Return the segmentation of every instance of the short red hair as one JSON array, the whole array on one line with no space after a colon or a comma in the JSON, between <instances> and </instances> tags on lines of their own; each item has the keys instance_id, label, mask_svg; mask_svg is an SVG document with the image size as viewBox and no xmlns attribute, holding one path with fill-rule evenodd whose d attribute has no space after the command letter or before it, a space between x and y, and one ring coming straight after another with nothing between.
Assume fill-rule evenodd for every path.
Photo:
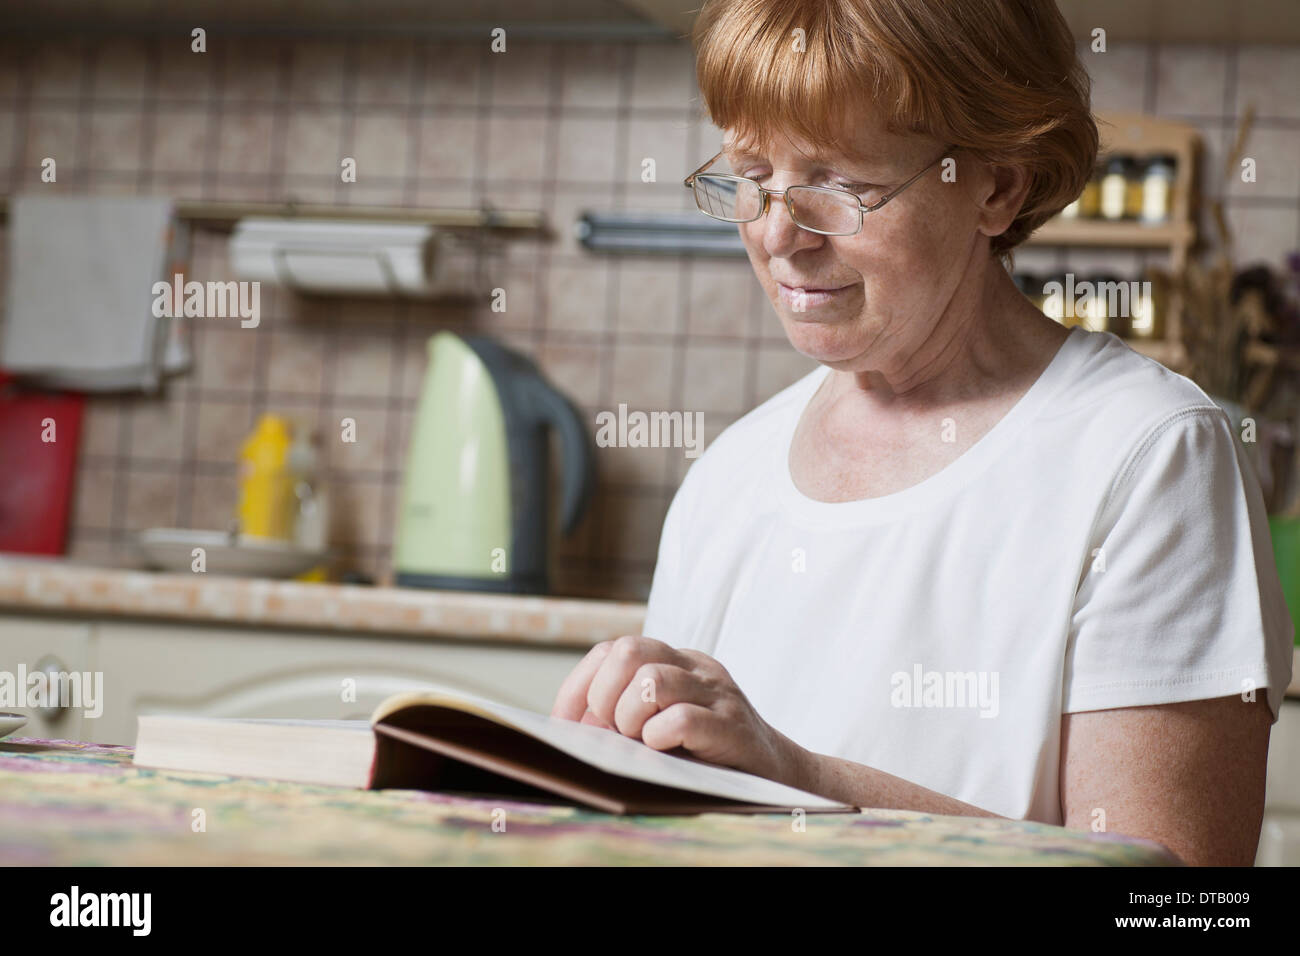
<instances>
[{"instance_id":1,"label":"short red hair","mask_svg":"<svg viewBox=\"0 0 1300 956\"><path fill-rule=\"evenodd\" d=\"M851 104L866 101L882 112L890 130L920 132L959 146L983 162L1021 167L1030 174L1030 187L1021 211L1007 231L991 239L991 252L1003 256L1080 194L1095 165L1099 135L1089 107L1089 77L1077 59L1073 36L1052 0L707 0L694 26L698 84L712 123L752 142L765 143L775 131L851 153L852 133L843 126ZM803 29L804 51L795 51L795 29Z\"/></svg>"}]
</instances>

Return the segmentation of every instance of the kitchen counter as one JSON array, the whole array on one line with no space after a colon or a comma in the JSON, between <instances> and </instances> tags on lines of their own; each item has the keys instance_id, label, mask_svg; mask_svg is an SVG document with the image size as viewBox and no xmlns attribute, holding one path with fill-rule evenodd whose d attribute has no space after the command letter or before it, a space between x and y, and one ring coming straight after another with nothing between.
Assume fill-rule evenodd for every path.
<instances>
[{"instance_id":1,"label":"kitchen counter","mask_svg":"<svg viewBox=\"0 0 1300 956\"><path fill-rule=\"evenodd\" d=\"M318 583L110 569L73 565L57 560L0 558L0 610L102 617L109 616L334 631L456 638L583 648L629 633L640 633L646 607L639 603Z\"/></svg>"}]
</instances>

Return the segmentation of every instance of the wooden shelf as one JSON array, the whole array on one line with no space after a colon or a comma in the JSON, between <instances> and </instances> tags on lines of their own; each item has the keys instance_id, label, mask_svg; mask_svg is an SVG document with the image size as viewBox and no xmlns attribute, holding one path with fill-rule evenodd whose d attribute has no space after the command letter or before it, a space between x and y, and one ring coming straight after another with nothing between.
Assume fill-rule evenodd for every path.
<instances>
[{"instance_id":1,"label":"wooden shelf","mask_svg":"<svg viewBox=\"0 0 1300 956\"><path fill-rule=\"evenodd\" d=\"M1142 157L1168 153L1175 158L1176 168L1168 202L1169 222L1149 225L1134 220L1078 219L1052 218L1027 239L1028 246L1083 247L1134 250L1158 250L1167 253L1168 275L1177 276L1184 270L1197 237L1194 217L1197 161L1200 151L1199 134L1193 126L1142 114L1120 113L1097 113L1100 156L1127 154ZM1183 374L1189 369L1187 352L1182 343L1182 298L1176 283L1171 284L1165 304L1164 339L1124 339L1130 347Z\"/></svg>"},{"instance_id":2,"label":"wooden shelf","mask_svg":"<svg viewBox=\"0 0 1300 956\"><path fill-rule=\"evenodd\" d=\"M1070 220L1055 218L1046 223L1030 236L1026 243L1033 245L1094 246L1122 248L1167 248L1177 245L1190 245L1194 237L1194 230L1189 222L1156 224L1148 225L1136 222L1089 219Z\"/></svg>"}]
</instances>

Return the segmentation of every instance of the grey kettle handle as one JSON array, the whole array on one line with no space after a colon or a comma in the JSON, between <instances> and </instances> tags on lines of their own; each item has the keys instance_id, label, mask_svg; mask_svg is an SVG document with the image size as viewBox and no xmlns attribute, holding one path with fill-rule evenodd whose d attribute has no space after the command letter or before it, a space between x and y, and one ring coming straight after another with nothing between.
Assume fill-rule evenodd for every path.
<instances>
[{"instance_id":1,"label":"grey kettle handle","mask_svg":"<svg viewBox=\"0 0 1300 956\"><path fill-rule=\"evenodd\" d=\"M565 537L573 531L587 508L595 486L595 458L587 431L576 410L566 397L539 376L531 379L531 393L536 402L537 417L557 429L561 442L561 478L560 531Z\"/></svg>"}]
</instances>

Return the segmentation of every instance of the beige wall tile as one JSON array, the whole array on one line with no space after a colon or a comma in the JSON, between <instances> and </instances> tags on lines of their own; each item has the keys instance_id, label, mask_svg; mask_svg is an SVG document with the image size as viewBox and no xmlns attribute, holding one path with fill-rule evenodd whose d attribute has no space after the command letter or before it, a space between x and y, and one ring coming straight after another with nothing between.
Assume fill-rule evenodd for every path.
<instances>
[{"instance_id":1,"label":"beige wall tile","mask_svg":"<svg viewBox=\"0 0 1300 956\"><path fill-rule=\"evenodd\" d=\"M177 473L161 474L134 472L126 475L126 506L124 519L125 527L132 532L152 527L175 527L177 520L177 505L180 479Z\"/></svg>"},{"instance_id":2,"label":"beige wall tile","mask_svg":"<svg viewBox=\"0 0 1300 956\"><path fill-rule=\"evenodd\" d=\"M211 127L207 116L191 107L175 107L158 111L155 117L150 168L156 172L200 172L211 163L212 144Z\"/></svg>"},{"instance_id":3,"label":"beige wall tile","mask_svg":"<svg viewBox=\"0 0 1300 956\"><path fill-rule=\"evenodd\" d=\"M142 164L143 128L143 118L138 112L104 112L94 114L91 118L89 164L91 168L100 171L132 172L140 169Z\"/></svg>"},{"instance_id":4,"label":"beige wall tile","mask_svg":"<svg viewBox=\"0 0 1300 956\"><path fill-rule=\"evenodd\" d=\"M408 167L408 121L404 114L369 112L357 117L353 133L344 143L344 155L352 156L357 162L357 185L365 187L368 176L401 177L406 175Z\"/></svg>"},{"instance_id":5,"label":"beige wall tile","mask_svg":"<svg viewBox=\"0 0 1300 956\"><path fill-rule=\"evenodd\" d=\"M208 53L193 55L220 58L221 100L227 108L238 108L254 104L266 105L275 101L284 88L286 59L296 47L291 43L275 38L243 36L236 41L214 44L209 34ZM187 36L184 45L189 46Z\"/></svg>"},{"instance_id":6,"label":"beige wall tile","mask_svg":"<svg viewBox=\"0 0 1300 956\"><path fill-rule=\"evenodd\" d=\"M1295 91L1300 90L1300 46L1276 46L1253 45L1237 48L1236 108L1240 113L1253 104L1260 118L1300 119L1300 98Z\"/></svg>"},{"instance_id":7,"label":"beige wall tile","mask_svg":"<svg viewBox=\"0 0 1300 956\"><path fill-rule=\"evenodd\" d=\"M593 260L589 265L557 265L552 267L547 283L547 329L596 333L606 329L606 314L608 310L608 286L609 278L605 262Z\"/></svg>"},{"instance_id":8,"label":"beige wall tile","mask_svg":"<svg viewBox=\"0 0 1300 956\"><path fill-rule=\"evenodd\" d=\"M196 460L233 466L237 463L242 444L251 433L255 424L251 402L247 401L221 402L206 400L198 405L196 445Z\"/></svg>"},{"instance_id":9,"label":"beige wall tile","mask_svg":"<svg viewBox=\"0 0 1300 956\"><path fill-rule=\"evenodd\" d=\"M481 95L480 86L485 65L481 42L461 39L430 41L424 49L422 101L427 108L450 107L469 110L477 106Z\"/></svg>"},{"instance_id":10,"label":"beige wall tile","mask_svg":"<svg viewBox=\"0 0 1300 956\"><path fill-rule=\"evenodd\" d=\"M83 461L79 465L74 490L69 525L73 528L109 529L113 522L113 503L117 470L113 462L101 464Z\"/></svg>"},{"instance_id":11,"label":"beige wall tile","mask_svg":"<svg viewBox=\"0 0 1300 956\"><path fill-rule=\"evenodd\" d=\"M676 359L674 346L668 345L640 345L618 341L613 348L611 407L616 407L620 403L626 403L630 409L657 410L673 410L674 397L672 384Z\"/></svg>"},{"instance_id":12,"label":"beige wall tile","mask_svg":"<svg viewBox=\"0 0 1300 956\"><path fill-rule=\"evenodd\" d=\"M233 390L249 390L253 386L256 367L254 350L265 346L261 327L245 329L238 327L238 320L202 319L197 321L205 324L197 326L194 338L196 359L200 386L206 389ZM218 326L214 323L233 323L234 328Z\"/></svg>"},{"instance_id":13,"label":"beige wall tile","mask_svg":"<svg viewBox=\"0 0 1300 956\"><path fill-rule=\"evenodd\" d=\"M561 75L561 89L560 102L563 107L589 110L601 108L614 109L620 105L621 73L629 53L629 46L615 43L570 43L560 45L559 67Z\"/></svg>"},{"instance_id":14,"label":"beige wall tile","mask_svg":"<svg viewBox=\"0 0 1300 956\"><path fill-rule=\"evenodd\" d=\"M743 337L749 333L748 304L755 278L748 262L711 262L696 259L683 273L682 280L688 284L687 329L691 334Z\"/></svg>"},{"instance_id":15,"label":"beige wall tile","mask_svg":"<svg viewBox=\"0 0 1300 956\"><path fill-rule=\"evenodd\" d=\"M558 145L556 167L552 173L555 178L584 188L589 184L614 182L616 176L615 159L620 147L618 133L620 127L616 120L591 119L562 115L558 121Z\"/></svg>"},{"instance_id":16,"label":"beige wall tile","mask_svg":"<svg viewBox=\"0 0 1300 956\"><path fill-rule=\"evenodd\" d=\"M147 70L154 53L150 41L134 38L112 37L97 44L93 78L89 94L96 100L124 100L138 105L144 99Z\"/></svg>"},{"instance_id":17,"label":"beige wall tile","mask_svg":"<svg viewBox=\"0 0 1300 956\"><path fill-rule=\"evenodd\" d=\"M265 337L266 347L270 349L267 388L275 392L288 392L318 396L324 384L324 369L327 341L323 336L296 331L272 331Z\"/></svg>"},{"instance_id":18,"label":"beige wall tile","mask_svg":"<svg viewBox=\"0 0 1300 956\"><path fill-rule=\"evenodd\" d=\"M221 174L260 175L269 175L272 168L272 133L274 118L270 110L256 110L250 108L245 111L222 115L218 136L217 169Z\"/></svg>"},{"instance_id":19,"label":"beige wall tile","mask_svg":"<svg viewBox=\"0 0 1300 956\"><path fill-rule=\"evenodd\" d=\"M663 193L677 205L684 199L692 202L689 191L683 187L683 179L707 157L702 157L691 165L687 164L695 155L688 153L690 126L685 120L652 118L634 114L628 125L628 144L624 168L616 171L616 176L628 184L629 199L639 204L644 196ZM647 160L653 160L655 182L649 183L642 181Z\"/></svg>"},{"instance_id":20,"label":"beige wall tile","mask_svg":"<svg viewBox=\"0 0 1300 956\"><path fill-rule=\"evenodd\" d=\"M348 472L381 472L385 469L388 455L388 411L384 408L336 397L330 407L330 417L323 423L322 448L326 454L330 469ZM349 433L356 440L344 441L344 419L351 419L356 425Z\"/></svg>"},{"instance_id":21,"label":"beige wall tile","mask_svg":"<svg viewBox=\"0 0 1300 956\"><path fill-rule=\"evenodd\" d=\"M391 39L377 38L360 44L358 48L355 99L360 107L383 105L404 105L411 102L413 87L413 72L415 60L415 42L408 39Z\"/></svg>"},{"instance_id":22,"label":"beige wall tile","mask_svg":"<svg viewBox=\"0 0 1300 956\"><path fill-rule=\"evenodd\" d=\"M119 433L121 416L125 414L123 403L116 396L88 396L84 407L79 444L80 455L116 455L119 447Z\"/></svg>"},{"instance_id":23,"label":"beige wall tile","mask_svg":"<svg viewBox=\"0 0 1300 956\"><path fill-rule=\"evenodd\" d=\"M600 389L601 369L605 363L608 351L607 347L596 343L577 343L569 344L549 343L543 345L538 352L537 361L544 375L573 401L581 405L594 406L600 401Z\"/></svg>"},{"instance_id":24,"label":"beige wall tile","mask_svg":"<svg viewBox=\"0 0 1300 956\"><path fill-rule=\"evenodd\" d=\"M212 94L213 61L212 55L194 52L188 42L161 39L157 48L158 63L157 86L151 92L159 102L183 101L191 104L207 100Z\"/></svg>"},{"instance_id":25,"label":"beige wall tile","mask_svg":"<svg viewBox=\"0 0 1300 956\"><path fill-rule=\"evenodd\" d=\"M487 152L484 163L484 171L487 177L502 186L509 185L515 180L536 181L554 177L554 154L550 152L546 120L529 116L493 114L488 121Z\"/></svg>"},{"instance_id":26,"label":"beige wall tile","mask_svg":"<svg viewBox=\"0 0 1300 956\"><path fill-rule=\"evenodd\" d=\"M1092 81L1092 107L1094 111L1116 111L1141 112L1145 104L1149 50L1146 45L1109 43L1106 53L1093 53L1086 45L1080 47L1080 58Z\"/></svg>"},{"instance_id":27,"label":"beige wall tile","mask_svg":"<svg viewBox=\"0 0 1300 956\"><path fill-rule=\"evenodd\" d=\"M350 335L339 336L337 349L336 364L332 386L336 396L388 396L392 372L392 344L388 336Z\"/></svg>"},{"instance_id":28,"label":"beige wall tile","mask_svg":"<svg viewBox=\"0 0 1300 956\"><path fill-rule=\"evenodd\" d=\"M481 63L490 87L490 103L493 108L510 107L541 107L551 102L551 86L554 58L554 45L548 42L512 40L508 38L506 52L484 54Z\"/></svg>"},{"instance_id":29,"label":"beige wall tile","mask_svg":"<svg viewBox=\"0 0 1300 956\"><path fill-rule=\"evenodd\" d=\"M1235 262L1240 269L1252 264L1267 263L1278 269L1284 268L1286 252L1300 247L1300 213L1294 208L1266 208L1230 207L1227 213L1228 226L1233 231Z\"/></svg>"},{"instance_id":30,"label":"beige wall tile","mask_svg":"<svg viewBox=\"0 0 1300 956\"><path fill-rule=\"evenodd\" d=\"M328 105L341 103L345 97L344 79L347 74L345 58L346 43L334 40L310 40L295 42L292 47L292 65L290 73L289 98L296 104Z\"/></svg>"},{"instance_id":31,"label":"beige wall tile","mask_svg":"<svg viewBox=\"0 0 1300 956\"><path fill-rule=\"evenodd\" d=\"M1217 116L1223 112L1227 78L1227 51L1224 47L1178 45L1161 47L1156 54L1156 109L1159 114Z\"/></svg>"},{"instance_id":32,"label":"beige wall tile","mask_svg":"<svg viewBox=\"0 0 1300 956\"><path fill-rule=\"evenodd\" d=\"M84 41L62 41L53 39L32 44L26 47L32 97L37 100L52 98L64 99L76 98L80 92L83 70L87 59Z\"/></svg>"},{"instance_id":33,"label":"beige wall tile","mask_svg":"<svg viewBox=\"0 0 1300 956\"><path fill-rule=\"evenodd\" d=\"M688 410L737 414L745 410L749 359L748 348L744 345L709 345L690 343L685 352L685 373L682 395L682 407Z\"/></svg>"},{"instance_id":34,"label":"beige wall tile","mask_svg":"<svg viewBox=\"0 0 1300 956\"><path fill-rule=\"evenodd\" d=\"M190 507L189 526L197 529L226 531L237 516L238 484L233 462L227 475L198 474L194 476L190 485Z\"/></svg>"},{"instance_id":35,"label":"beige wall tile","mask_svg":"<svg viewBox=\"0 0 1300 956\"><path fill-rule=\"evenodd\" d=\"M130 431L130 451L132 458L148 458L179 462L185 457L188 428L187 409L183 394L173 387L162 397L146 397L130 400L126 407Z\"/></svg>"},{"instance_id":36,"label":"beige wall tile","mask_svg":"<svg viewBox=\"0 0 1300 956\"><path fill-rule=\"evenodd\" d=\"M467 178L472 177L478 163L478 140L480 125L477 117L458 115L426 115L419 120L419 136L418 175L423 178Z\"/></svg>"},{"instance_id":37,"label":"beige wall tile","mask_svg":"<svg viewBox=\"0 0 1300 956\"><path fill-rule=\"evenodd\" d=\"M698 93L694 78L694 59L688 44L673 42L654 43L647 42L630 44L631 58L631 104L633 108L681 109L684 113L689 107L690 102Z\"/></svg>"},{"instance_id":38,"label":"beige wall tile","mask_svg":"<svg viewBox=\"0 0 1300 956\"><path fill-rule=\"evenodd\" d=\"M295 112L288 120L284 153L284 161L290 192L297 192L301 187L301 175L319 175L332 183L340 182L340 164L343 141L343 115L336 112Z\"/></svg>"},{"instance_id":39,"label":"beige wall tile","mask_svg":"<svg viewBox=\"0 0 1300 956\"><path fill-rule=\"evenodd\" d=\"M1255 159L1255 182L1242 182L1240 167L1228 182L1225 194L1230 197L1250 197L1293 198L1300 194L1300 129L1272 128L1257 126L1250 131L1245 144L1243 158Z\"/></svg>"},{"instance_id":40,"label":"beige wall tile","mask_svg":"<svg viewBox=\"0 0 1300 956\"><path fill-rule=\"evenodd\" d=\"M66 180L88 156L80 152L78 120L75 110L60 106L33 106L28 118L23 162L28 180L33 186L40 183L41 162L47 157L54 158L56 165L56 171Z\"/></svg>"},{"instance_id":41,"label":"beige wall tile","mask_svg":"<svg viewBox=\"0 0 1300 956\"><path fill-rule=\"evenodd\" d=\"M622 258L618 263L615 274L618 291L615 328L624 331L672 335L682 327L680 296L681 266L675 259L658 260L634 258Z\"/></svg>"}]
</instances>

